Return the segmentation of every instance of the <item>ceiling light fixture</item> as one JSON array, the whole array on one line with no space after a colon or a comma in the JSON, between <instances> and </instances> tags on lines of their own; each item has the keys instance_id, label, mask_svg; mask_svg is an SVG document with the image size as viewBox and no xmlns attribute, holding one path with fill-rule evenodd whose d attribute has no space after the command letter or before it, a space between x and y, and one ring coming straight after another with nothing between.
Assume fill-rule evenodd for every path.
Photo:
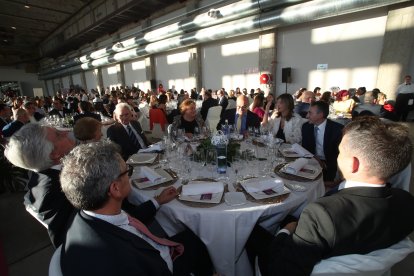
<instances>
[{"instance_id":1,"label":"ceiling light fixture","mask_svg":"<svg viewBox=\"0 0 414 276\"><path fill-rule=\"evenodd\" d=\"M12 26L10 27L15 30L16 30L16 27Z\"/></svg>"},{"instance_id":2,"label":"ceiling light fixture","mask_svg":"<svg viewBox=\"0 0 414 276\"><path fill-rule=\"evenodd\" d=\"M24 6L24 8L29 9L30 7L28 2L27 0Z\"/></svg>"}]
</instances>

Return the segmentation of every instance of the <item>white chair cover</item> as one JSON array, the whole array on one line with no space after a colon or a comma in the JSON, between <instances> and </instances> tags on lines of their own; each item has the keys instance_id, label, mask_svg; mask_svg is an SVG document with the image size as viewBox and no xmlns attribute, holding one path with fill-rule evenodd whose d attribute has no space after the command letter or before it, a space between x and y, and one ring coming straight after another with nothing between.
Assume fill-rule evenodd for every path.
<instances>
[{"instance_id":1,"label":"white chair cover","mask_svg":"<svg viewBox=\"0 0 414 276\"><path fill-rule=\"evenodd\" d=\"M61 270L60 261L62 245L57 248L52 256L49 266L49 276L61 276L63 275Z\"/></svg>"},{"instance_id":2,"label":"white chair cover","mask_svg":"<svg viewBox=\"0 0 414 276\"><path fill-rule=\"evenodd\" d=\"M228 106L227 104L226 110L229 109L233 109L237 107L236 102L235 100L231 99L228 100Z\"/></svg>"},{"instance_id":3,"label":"white chair cover","mask_svg":"<svg viewBox=\"0 0 414 276\"><path fill-rule=\"evenodd\" d=\"M215 131L220 120L220 118L222 107L220 106L209 107L208 113L206 119L206 124L209 126L210 130L214 132Z\"/></svg>"},{"instance_id":4,"label":"white chair cover","mask_svg":"<svg viewBox=\"0 0 414 276\"><path fill-rule=\"evenodd\" d=\"M161 125L157 123L154 123L153 126L153 128L151 136L153 138L162 139L165 134L165 133L162 129Z\"/></svg>"},{"instance_id":5,"label":"white chair cover","mask_svg":"<svg viewBox=\"0 0 414 276\"><path fill-rule=\"evenodd\" d=\"M391 267L405 258L410 253L414 252L414 244L408 237L388 248L377 250L364 255L354 254L333 257L323 260L316 265L314 267L312 274L313 276L320 275L326 276L333 275L337 276L344 275L375 276L382 275L389 275Z\"/></svg>"},{"instance_id":6,"label":"white chair cover","mask_svg":"<svg viewBox=\"0 0 414 276\"><path fill-rule=\"evenodd\" d=\"M387 248L374 251L367 254L366 255L354 254L332 257L324 260L315 265L311 275L314 276L351 276L349 275L358 276L384 276L391 275L390 271L392 266L401 261L410 253L414 252L414 243L407 237L401 241ZM255 264L255 269L256 275L261 276L260 270L258 266L258 262L256 257Z\"/></svg>"}]
</instances>

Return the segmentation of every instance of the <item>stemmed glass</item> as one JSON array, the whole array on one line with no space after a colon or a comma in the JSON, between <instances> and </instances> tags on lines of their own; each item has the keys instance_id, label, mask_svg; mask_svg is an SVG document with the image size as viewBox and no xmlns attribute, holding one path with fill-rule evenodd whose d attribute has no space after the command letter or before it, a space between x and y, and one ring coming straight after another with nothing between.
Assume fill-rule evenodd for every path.
<instances>
[{"instance_id":1,"label":"stemmed glass","mask_svg":"<svg viewBox=\"0 0 414 276\"><path fill-rule=\"evenodd\" d=\"M241 157L239 152L235 152L237 153L232 157L232 161L231 166L233 171L234 179L234 183L238 184L237 183L239 180L239 175L240 171L242 168L242 162Z\"/></svg>"}]
</instances>

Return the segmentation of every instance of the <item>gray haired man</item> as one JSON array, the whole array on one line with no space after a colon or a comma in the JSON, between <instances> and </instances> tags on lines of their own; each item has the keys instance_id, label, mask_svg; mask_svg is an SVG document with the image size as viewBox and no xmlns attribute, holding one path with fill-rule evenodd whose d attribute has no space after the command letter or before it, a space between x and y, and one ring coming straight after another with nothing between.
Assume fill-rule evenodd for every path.
<instances>
[{"instance_id":1,"label":"gray haired man","mask_svg":"<svg viewBox=\"0 0 414 276\"><path fill-rule=\"evenodd\" d=\"M61 244L66 233L67 228L70 224L75 210L71 203L67 199L61 190L59 175L61 170L61 159L69 153L75 146L75 142L70 136L68 132L60 131L52 127L42 126L38 124L28 124L23 127L11 137L6 149L6 156L10 162L16 166L30 170L35 172L32 176L28 184L29 190L24 199L37 214L39 219L48 226L48 231L53 245L56 247ZM168 202L177 196L177 191L172 188L167 188L157 198L146 202L138 206L133 205L125 200L123 206L130 214L146 223L151 222L159 205Z\"/></svg>"}]
</instances>

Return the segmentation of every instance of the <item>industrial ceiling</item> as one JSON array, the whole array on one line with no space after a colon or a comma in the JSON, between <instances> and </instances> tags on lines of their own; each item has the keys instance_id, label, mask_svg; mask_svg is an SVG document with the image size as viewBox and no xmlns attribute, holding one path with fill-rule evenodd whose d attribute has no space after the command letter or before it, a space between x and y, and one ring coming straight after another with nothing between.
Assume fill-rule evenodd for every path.
<instances>
[{"instance_id":1,"label":"industrial ceiling","mask_svg":"<svg viewBox=\"0 0 414 276\"><path fill-rule=\"evenodd\" d=\"M93 42L100 37L114 33L122 27L133 22L138 22L149 17L154 13L166 8L175 3L185 1L169 0L153 0L149 1L139 0L0 0L0 66L11 66L30 63L36 65L41 58L56 58L76 49L83 45Z\"/></svg>"}]
</instances>

